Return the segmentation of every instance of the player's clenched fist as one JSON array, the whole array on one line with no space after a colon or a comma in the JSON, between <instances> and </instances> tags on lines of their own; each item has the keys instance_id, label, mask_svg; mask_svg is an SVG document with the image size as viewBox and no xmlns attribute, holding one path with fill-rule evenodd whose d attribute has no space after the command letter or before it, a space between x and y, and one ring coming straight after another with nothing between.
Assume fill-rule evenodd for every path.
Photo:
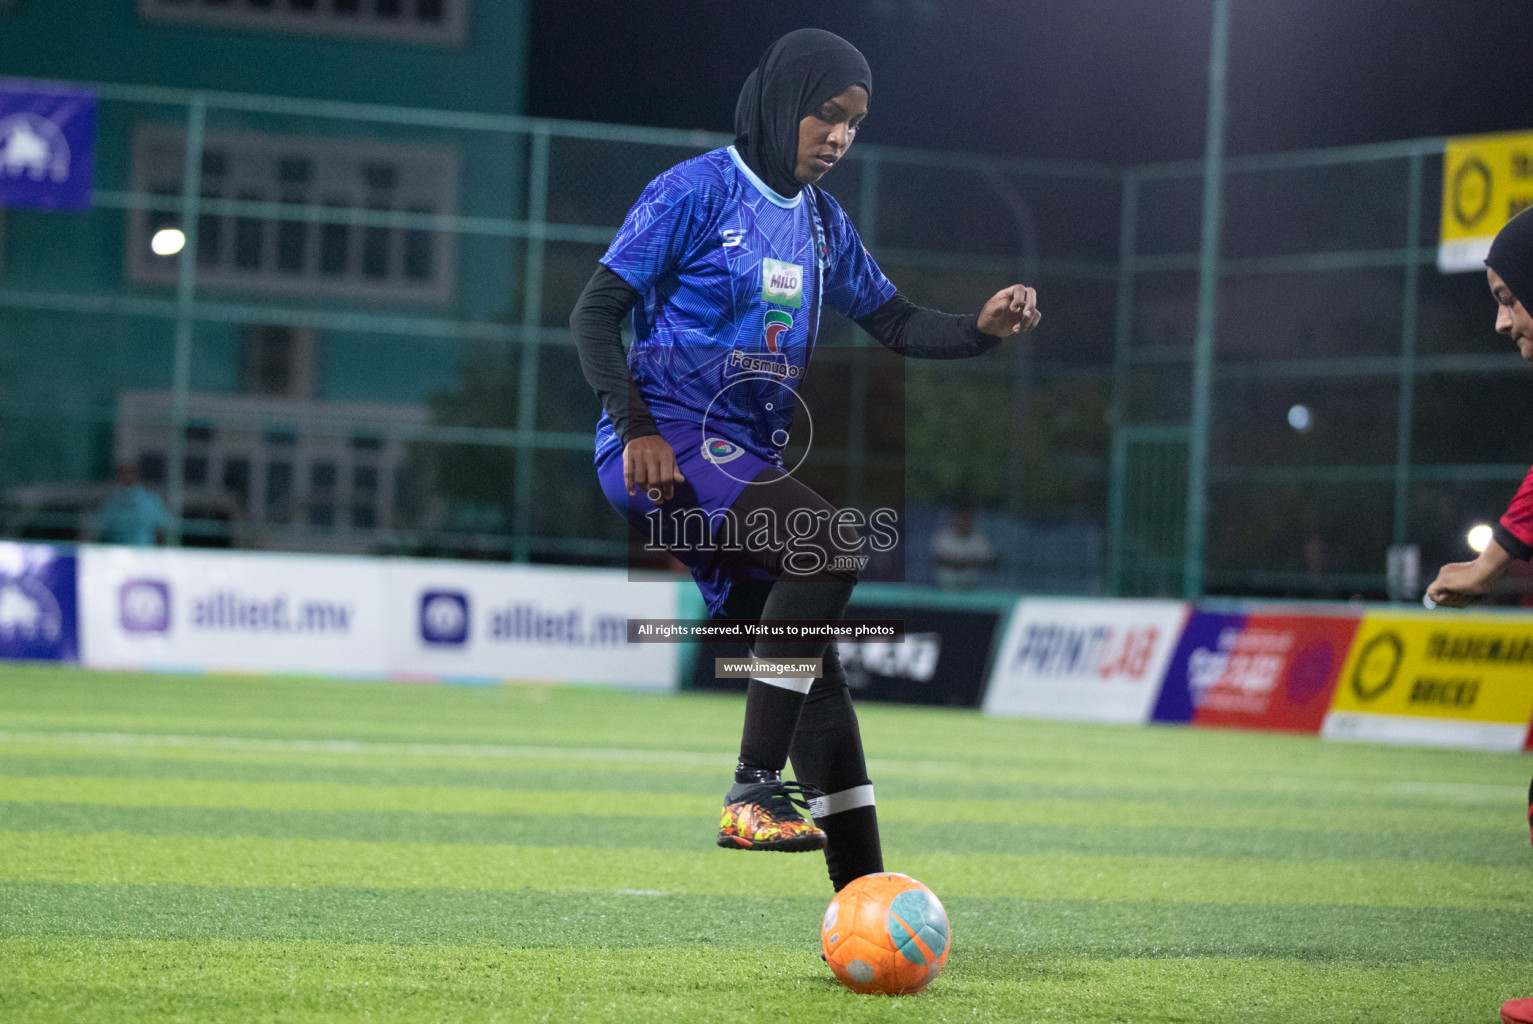
<instances>
[{"instance_id":1,"label":"player's clenched fist","mask_svg":"<svg viewBox=\"0 0 1533 1024\"><path fill-rule=\"evenodd\" d=\"M1034 329L1042 319L1037 306L1037 297L1035 289L1021 284L1016 284L998 292L988 300L979 315L977 326L984 333L1001 338Z\"/></svg>"}]
</instances>

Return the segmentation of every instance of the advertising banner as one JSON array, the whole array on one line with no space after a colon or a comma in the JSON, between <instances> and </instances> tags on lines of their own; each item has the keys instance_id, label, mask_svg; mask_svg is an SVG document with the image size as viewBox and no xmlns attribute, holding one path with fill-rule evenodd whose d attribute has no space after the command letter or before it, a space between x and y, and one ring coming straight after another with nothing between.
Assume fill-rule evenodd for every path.
<instances>
[{"instance_id":1,"label":"advertising banner","mask_svg":"<svg viewBox=\"0 0 1533 1024\"><path fill-rule=\"evenodd\" d=\"M1185 602L1161 600L1052 600L1025 598L1019 602L996 660L983 705L986 714L1123 723L1145 722L1149 717L1188 612Z\"/></svg>"},{"instance_id":2,"label":"advertising banner","mask_svg":"<svg viewBox=\"0 0 1533 1024\"><path fill-rule=\"evenodd\" d=\"M84 210L90 207L93 171L96 113L96 99L94 93L70 85L0 79L0 207L23 207L50 210Z\"/></svg>"},{"instance_id":3,"label":"advertising banner","mask_svg":"<svg viewBox=\"0 0 1533 1024\"><path fill-rule=\"evenodd\" d=\"M1333 692L1360 621L1357 615L1326 616L1195 611L1191 614L1171 661L1153 715L1153 720L1223 727L1319 732L1331 703Z\"/></svg>"},{"instance_id":4,"label":"advertising banner","mask_svg":"<svg viewBox=\"0 0 1533 1024\"><path fill-rule=\"evenodd\" d=\"M1516 214L1533 203L1533 131L1451 138L1444 151L1444 177L1438 265L1443 273L1466 271L1484 272L1484 261L1494 236Z\"/></svg>"},{"instance_id":5,"label":"advertising banner","mask_svg":"<svg viewBox=\"0 0 1533 1024\"><path fill-rule=\"evenodd\" d=\"M979 707L1001 613L993 610L948 609L899 604L869 604L854 601L845 614L848 619L903 621L905 634L900 642L870 641L838 644L838 653L856 701L866 700L967 707ZM713 659L748 657L749 647L742 643L700 643L693 673L693 688L745 692L747 679L716 679Z\"/></svg>"},{"instance_id":6,"label":"advertising banner","mask_svg":"<svg viewBox=\"0 0 1533 1024\"><path fill-rule=\"evenodd\" d=\"M0 543L0 658L74 661L79 658L76 591L76 560L72 552L47 545Z\"/></svg>"},{"instance_id":7,"label":"advertising banner","mask_svg":"<svg viewBox=\"0 0 1533 1024\"><path fill-rule=\"evenodd\" d=\"M1377 612L1364 616L1322 730L1325 738L1512 751L1523 749L1533 708L1533 620L1483 614Z\"/></svg>"},{"instance_id":8,"label":"advertising banner","mask_svg":"<svg viewBox=\"0 0 1533 1024\"><path fill-rule=\"evenodd\" d=\"M253 671L382 677L387 671L383 562L371 559L280 554L90 546L79 549L83 662L90 667L182 671Z\"/></svg>"},{"instance_id":9,"label":"advertising banner","mask_svg":"<svg viewBox=\"0 0 1533 1024\"><path fill-rule=\"evenodd\" d=\"M674 619L678 613L678 586L674 581L632 582L625 571L397 559L386 564L390 669L396 675L467 679L598 683L656 690L674 689L677 679L677 644L628 644L627 619Z\"/></svg>"}]
</instances>

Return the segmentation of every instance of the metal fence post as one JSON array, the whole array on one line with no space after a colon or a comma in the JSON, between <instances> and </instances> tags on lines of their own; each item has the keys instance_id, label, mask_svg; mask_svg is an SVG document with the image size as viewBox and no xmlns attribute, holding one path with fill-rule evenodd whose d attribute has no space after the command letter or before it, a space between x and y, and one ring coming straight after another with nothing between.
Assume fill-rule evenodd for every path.
<instances>
[{"instance_id":1,"label":"metal fence post","mask_svg":"<svg viewBox=\"0 0 1533 1024\"><path fill-rule=\"evenodd\" d=\"M519 373L516 456L513 503L513 560L525 562L531 558L532 500L535 489L535 439L545 252L547 199L550 155L550 131L541 125L532 130L527 213L528 229L522 324L522 354Z\"/></svg>"},{"instance_id":2,"label":"metal fence post","mask_svg":"<svg viewBox=\"0 0 1533 1024\"><path fill-rule=\"evenodd\" d=\"M867 467L867 419L869 400L868 340L861 328L854 325L852 333L853 344L851 371L851 386L848 425L846 477L847 481L847 504L854 508L862 505ZM874 152L861 158L857 228L865 246L876 246L880 161Z\"/></svg>"},{"instance_id":3,"label":"metal fence post","mask_svg":"<svg viewBox=\"0 0 1533 1024\"><path fill-rule=\"evenodd\" d=\"M188 108L181 204L181 228L185 239L178 268L167 474L167 496L171 521L168 542L177 546L182 542L184 525L186 432L194 326L202 161L207 107L205 97L199 94L191 99Z\"/></svg>"},{"instance_id":4,"label":"metal fence post","mask_svg":"<svg viewBox=\"0 0 1533 1024\"><path fill-rule=\"evenodd\" d=\"M1223 177L1226 78L1227 74L1230 0L1214 0L1209 67L1209 95L1206 146L1203 168L1203 196L1197 327L1193 356L1192 402L1187 475L1188 491L1184 559L1184 594L1189 600L1201 597L1204 565L1214 355L1217 320Z\"/></svg>"},{"instance_id":5,"label":"metal fence post","mask_svg":"<svg viewBox=\"0 0 1533 1024\"><path fill-rule=\"evenodd\" d=\"M1418 255L1421 244L1424 155L1418 151L1409 158L1408 203L1405 246L1407 254L1402 302L1402 322L1397 421L1397 448L1395 474L1393 544L1406 544L1409 538L1409 497L1415 380L1415 362L1419 328L1419 285L1420 267Z\"/></svg>"},{"instance_id":6,"label":"metal fence post","mask_svg":"<svg viewBox=\"0 0 1533 1024\"><path fill-rule=\"evenodd\" d=\"M1126 447L1120 441L1128 419L1127 407L1130 360L1133 338L1133 301L1136 284L1137 214L1141 180L1129 171L1124 176L1121 189L1119 257L1115 317L1115 357L1113 370L1112 419L1114 442L1111 447L1109 487L1107 552L1107 593L1121 597L1123 586L1127 474Z\"/></svg>"}]
</instances>

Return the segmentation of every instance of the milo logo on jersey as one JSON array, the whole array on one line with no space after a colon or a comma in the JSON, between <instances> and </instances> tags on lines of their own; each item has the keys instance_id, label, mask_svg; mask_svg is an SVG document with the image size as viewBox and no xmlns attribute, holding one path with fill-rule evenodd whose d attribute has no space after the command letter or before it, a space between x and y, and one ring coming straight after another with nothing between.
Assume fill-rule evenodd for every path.
<instances>
[{"instance_id":1,"label":"milo logo on jersey","mask_svg":"<svg viewBox=\"0 0 1533 1024\"><path fill-rule=\"evenodd\" d=\"M803 268L796 264L767 258L762 260L762 286L761 297L764 302L794 308L801 308L803 301Z\"/></svg>"}]
</instances>

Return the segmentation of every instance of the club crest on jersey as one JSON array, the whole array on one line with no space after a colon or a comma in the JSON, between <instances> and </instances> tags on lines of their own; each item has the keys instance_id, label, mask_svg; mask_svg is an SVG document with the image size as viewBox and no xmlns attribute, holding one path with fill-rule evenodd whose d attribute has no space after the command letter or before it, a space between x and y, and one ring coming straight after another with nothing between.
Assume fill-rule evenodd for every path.
<instances>
[{"instance_id":1,"label":"club crest on jersey","mask_svg":"<svg viewBox=\"0 0 1533 1024\"><path fill-rule=\"evenodd\" d=\"M793 326L793 319L791 314L778 310L770 310L764 316L764 335L766 346L769 352L775 353L779 352L780 339Z\"/></svg>"},{"instance_id":2,"label":"club crest on jersey","mask_svg":"<svg viewBox=\"0 0 1533 1024\"><path fill-rule=\"evenodd\" d=\"M761 297L764 302L794 308L801 308L803 300L803 268L796 264L767 258L762 260L762 286Z\"/></svg>"},{"instance_id":3,"label":"club crest on jersey","mask_svg":"<svg viewBox=\"0 0 1533 1024\"><path fill-rule=\"evenodd\" d=\"M703 456L710 462L719 465L732 461L744 454L744 449L730 441L719 438L705 438L702 449Z\"/></svg>"}]
</instances>

